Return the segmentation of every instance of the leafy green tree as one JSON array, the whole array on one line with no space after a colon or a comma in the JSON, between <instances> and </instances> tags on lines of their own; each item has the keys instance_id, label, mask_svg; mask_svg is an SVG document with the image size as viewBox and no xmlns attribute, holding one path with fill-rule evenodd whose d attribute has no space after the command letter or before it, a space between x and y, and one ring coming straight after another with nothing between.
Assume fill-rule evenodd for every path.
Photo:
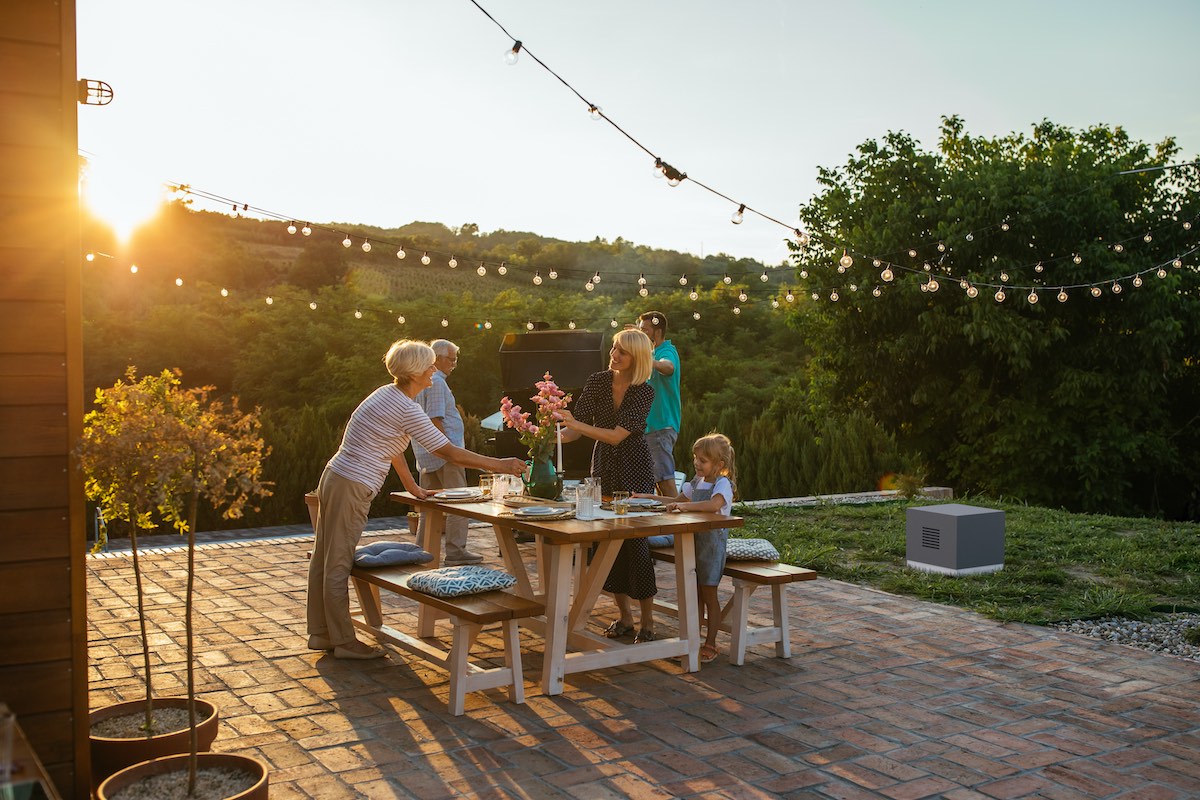
<instances>
[{"instance_id":1,"label":"leafy green tree","mask_svg":"<svg viewBox=\"0 0 1200 800\"><path fill-rule=\"evenodd\" d=\"M1179 153L1172 139L1150 148L1117 128L1097 126L1080 132L1044 121L1029 133L990 138L969 136L959 118L946 118L937 151L928 153L902 132L862 144L844 166L819 173L823 191L800 214L813 242L795 248L796 266L809 272L806 289L821 298L795 319L814 351L808 375L812 411L832 418L862 409L939 478L963 490L1017 496L1029 502L1109 513L1183 514L1200 483L1200 427L1197 423L1200 306L1195 256L1200 176L1195 169L1122 173L1167 164Z\"/></svg>"}]
</instances>

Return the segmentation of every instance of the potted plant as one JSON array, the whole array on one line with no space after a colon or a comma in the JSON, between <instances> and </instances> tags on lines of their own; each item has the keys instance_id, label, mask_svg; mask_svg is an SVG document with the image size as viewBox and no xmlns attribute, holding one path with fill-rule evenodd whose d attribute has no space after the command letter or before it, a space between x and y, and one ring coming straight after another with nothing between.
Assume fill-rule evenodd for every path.
<instances>
[{"instance_id":1,"label":"potted plant","mask_svg":"<svg viewBox=\"0 0 1200 800\"><path fill-rule=\"evenodd\" d=\"M139 718L131 736L92 735L94 782L127 765L158 758L174 753L185 753L189 797L194 793L200 751L209 749L216 734L216 708L195 698L192 612L194 588L195 528L201 499L211 503L226 518L238 518L252 498L268 496L270 491L261 479L262 461L268 451L260 435L257 413L241 414L234 398L229 408L208 398L212 387L181 389L178 370L138 379L133 367L111 388L97 390L96 408L85 417L83 438L78 451L87 495L98 503L108 520L123 520L129 524L146 689L144 700L96 710L92 716L93 725L120 715L130 704L138 707L132 714ZM186 649L187 693L186 698L154 698L137 532L155 528L157 519L171 525L187 536L187 583L184 613ZM186 723L169 726L167 707L186 708ZM262 773L265 768L253 759L247 759L249 772Z\"/></svg>"}]
</instances>

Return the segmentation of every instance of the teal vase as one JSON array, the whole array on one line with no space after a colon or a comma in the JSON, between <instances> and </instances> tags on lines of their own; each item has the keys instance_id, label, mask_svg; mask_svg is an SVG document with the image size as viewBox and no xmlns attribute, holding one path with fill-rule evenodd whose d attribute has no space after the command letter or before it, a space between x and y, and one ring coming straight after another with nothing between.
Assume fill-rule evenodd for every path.
<instances>
[{"instance_id":1,"label":"teal vase","mask_svg":"<svg viewBox=\"0 0 1200 800\"><path fill-rule=\"evenodd\" d=\"M562 479L549 458L533 460L529 475L525 482L526 489L531 496L551 500L558 498L562 489Z\"/></svg>"}]
</instances>

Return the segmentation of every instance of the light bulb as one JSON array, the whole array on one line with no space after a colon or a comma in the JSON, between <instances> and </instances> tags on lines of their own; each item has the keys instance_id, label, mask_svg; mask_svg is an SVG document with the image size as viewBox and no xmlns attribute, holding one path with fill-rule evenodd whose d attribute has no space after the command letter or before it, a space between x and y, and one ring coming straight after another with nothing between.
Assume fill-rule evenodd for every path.
<instances>
[{"instance_id":1,"label":"light bulb","mask_svg":"<svg viewBox=\"0 0 1200 800\"><path fill-rule=\"evenodd\" d=\"M788 291L785 296L785 300L790 303L794 302L795 298L793 293L790 291Z\"/></svg>"},{"instance_id":2,"label":"light bulb","mask_svg":"<svg viewBox=\"0 0 1200 800\"><path fill-rule=\"evenodd\" d=\"M265 299L266 304L269 305L273 305L273 297L268 295Z\"/></svg>"},{"instance_id":3,"label":"light bulb","mask_svg":"<svg viewBox=\"0 0 1200 800\"><path fill-rule=\"evenodd\" d=\"M534 328L532 321L527 321L526 326L527 330L533 330Z\"/></svg>"},{"instance_id":4,"label":"light bulb","mask_svg":"<svg viewBox=\"0 0 1200 800\"><path fill-rule=\"evenodd\" d=\"M302 235L306 236L310 236L312 232L311 227L306 223L301 229Z\"/></svg>"},{"instance_id":5,"label":"light bulb","mask_svg":"<svg viewBox=\"0 0 1200 800\"><path fill-rule=\"evenodd\" d=\"M732 308L732 313L736 315L740 315L741 311L740 307L736 306Z\"/></svg>"},{"instance_id":6,"label":"light bulb","mask_svg":"<svg viewBox=\"0 0 1200 800\"><path fill-rule=\"evenodd\" d=\"M484 328L488 330L492 329L492 324L489 320L485 320L484 327Z\"/></svg>"},{"instance_id":7,"label":"light bulb","mask_svg":"<svg viewBox=\"0 0 1200 800\"><path fill-rule=\"evenodd\" d=\"M1114 281L1111 287L1111 291L1115 294L1119 294L1123 289L1119 283Z\"/></svg>"},{"instance_id":8,"label":"light bulb","mask_svg":"<svg viewBox=\"0 0 1200 800\"><path fill-rule=\"evenodd\" d=\"M449 323L448 319L444 317L441 320L441 327L445 328L448 327Z\"/></svg>"},{"instance_id":9,"label":"light bulb","mask_svg":"<svg viewBox=\"0 0 1200 800\"><path fill-rule=\"evenodd\" d=\"M1175 259L1172 263L1173 268L1178 269L1182 267L1182 259Z\"/></svg>"},{"instance_id":10,"label":"light bulb","mask_svg":"<svg viewBox=\"0 0 1200 800\"><path fill-rule=\"evenodd\" d=\"M1186 230L1190 230L1192 227L1192 223L1189 221L1185 221L1182 225L1183 229Z\"/></svg>"},{"instance_id":11,"label":"light bulb","mask_svg":"<svg viewBox=\"0 0 1200 800\"><path fill-rule=\"evenodd\" d=\"M655 164L653 170L653 177L660 179L664 177L664 170L663 165L661 159L656 159Z\"/></svg>"},{"instance_id":12,"label":"light bulb","mask_svg":"<svg viewBox=\"0 0 1200 800\"><path fill-rule=\"evenodd\" d=\"M760 276L760 281L765 283L769 281L768 273L764 270L762 274Z\"/></svg>"},{"instance_id":13,"label":"light bulb","mask_svg":"<svg viewBox=\"0 0 1200 800\"><path fill-rule=\"evenodd\" d=\"M648 297L648 289L644 286L639 289L638 294L642 297Z\"/></svg>"},{"instance_id":14,"label":"light bulb","mask_svg":"<svg viewBox=\"0 0 1200 800\"><path fill-rule=\"evenodd\" d=\"M586 291L591 292L595 289L595 285L592 281L588 281L584 287Z\"/></svg>"},{"instance_id":15,"label":"light bulb","mask_svg":"<svg viewBox=\"0 0 1200 800\"><path fill-rule=\"evenodd\" d=\"M401 246L397 251L396 255L398 259L402 260L406 258L406 252Z\"/></svg>"},{"instance_id":16,"label":"light bulb","mask_svg":"<svg viewBox=\"0 0 1200 800\"><path fill-rule=\"evenodd\" d=\"M940 287L939 282L935 279L931 278L928 282L929 292L936 292Z\"/></svg>"},{"instance_id":17,"label":"light bulb","mask_svg":"<svg viewBox=\"0 0 1200 800\"><path fill-rule=\"evenodd\" d=\"M946 250L946 246L944 243L940 242L937 245L937 250L940 252L945 252Z\"/></svg>"},{"instance_id":18,"label":"light bulb","mask_svg":"<svg viewBox=\"0 0 1200 800\"><path fill-rule=\"evenodd\" d=\"M966 291L968 297L973 299L978 296L978 289L973 286L969 286Z\"/></svg>"},{"instance_id":19,"label":"light bulb","mask_svg":"<svg viewBox=\"0 0 1200 800\"><path fill-rule=\"evenodd\" d=\"M969 282L964 278L962 278L959 283L960 287L965 291L969 286Z\"/></svg>"},{"instance_id":20,"label":"light bulb","mask_svg":"<svg viewBox=\"0 0 1200 800\"><path fill-rule=\"evenodd\" d=\"M849 288L851 292L857 292L858 290L858 285L856 284L850 284Z\"/></svg>"},{"instance_id":21,"label":"light bulb","mask_svg":"<svg viewBox=\"0 0 1200 800\"><path fill-rule=\"evenodd\" d=\"M222 288L220 291L222 297L228 297L229 293L227 289L228 288Z\"/></svg>"},{"instance_id":22,"label":"light bulb","mask_svg":"<svg viewBox=\"0 0 1200 800\"><path fill-rule=\"evenodd\" d=\"M1153 240L1151 239L1153 238L1151 234L1147 233L1143 238L1144 243L1149 243Z\"/></svg>"},{"instance_id":23,"label":"light bulb","mask_svg":"<svg viewBox=\"0 0 1200 800\"><path fill-rule=\"evenodd\" d=\"M183 282L182 278L176 278L175 281L175 285L180 288L183 284Z\"/></svg>"},{"instance_id":24,"label":"light bulb","mask_svg":"<svg viewBox=\"0 0 1200 800\"><path fill-rule=\"evenodd\" d=\"M677 187L681 182L680 178L676 176L673 176L668 179L668 186L673 187Z\"/></svg>"},{"instance_id":25,"label":"light bulb","mask_svg":"<svg viewBox=\"0 0 1200 800\"><path fill-rule=\"evenodd\" d=\"M1057 298L1060 303L1064 303L1067 301L1068 297L1067 293L1061 288L1057 295Z\"/></svg>"},{"instance_id":26,"label":"light bulb","mask_svg":"<svg viewBox=\"0 0 1200 800\"><path fill-rule=\"evenodd\" d=\"M452 255L448 263L448 266L453 269L457 268L458 264L457 259Z\"/></svg>"},{"instance_id":27,"label":"light bulb","mask_svg":"<svg viewBox=\"0 0 1200 800\"><path fill-rule=\"evenodd\" d=\"M840 274L845 273L847 268L845 265L840 264L837 268L837 272Z\"/></svg>"},{"instance_id":28,"label":"light bulb","mask_svg":"<svg viewBox=\"0 0 1200 800\"><path fill-rule=\"evenodd\" d=\"M1157 276L1161 279L1165 278L1167 274L1166 270L1160 267L1157 272Z\"/></svg>"},{"instance_id":29,"label":"light bulb","mask_svg":"<svg viewBox=\"0 0 1200 800\"><path fill-rule=\"evenodd\" d=\"M639 286L645 286L647 282L643 272L641 273L637 282Z\"/></svg>"},{"instance_id":30,"label":"light bulb","mask_svg":"<svg viewBox=\"0 0 1200 800\"><path fill-rule=\"evenodd\" d=\"M481 261L476 271L479 276L481 277L485 276L487 271L485 265Z\"/></svg>"},{"instance_id":31,"label":"light bulb","mask_svg":"<svg viewBox=\"0 0 1200 800\"><path fill-rule=\"evenodd\" d=\"M908 252L909 257L911 258L915 258L917 257L917 253L914 249L910 249Z\"/></svg>"},{"instance_id":32,"label":"light bulb","mask_svg":"<svg viewBox=\"0 0 1200 800\"><path fill-rule=\"evenodd\" d=\"M311 310L316 310L317 308L317 303L314 301L309 303L309 306Z\"/></svg>"},{"instance_id":33,"label":"light bulb","mask_svg":"<svg viewBox=\"0 0 1200 800\"><path fill-rule=\"evenodd\" d=\"M697 292L693 290L693 291L689 292L689 300L694 301L698 300L698 294Z\"/></svg>"},{"instance_id":34,"label":"light bulb","mask_svg":"<svg viewBox=\"0 0 1200 800\"><path fill-rule=\"evenodd\" d=\"M810 241L810 237L808 233L795 228L794 233L796 234L798 243L803 246L808 245Z\"/></svg>"},{"instance_id":35,"label":"light bulb","mask_svg":"<svg viewBox=\"0 0 1200 800\"><path fill-rule=\"evenodd\" d=\"M1100 297L1102 293L1100 288L1097 286L1093 286L1090 290L1093 297Z\"/></svg>"},{"instance_id":36,"label":"light bulb","mask_svg":"<svg viewBox=\"0 0 1200 800\"><path fill-rule=\"evenodd\" d=\"M972 242L974 241L974 237L972 233L968 233L965 237L966 242Z\"/></svg>"},{"instance_id":37,"label":"light bulb","mask_svg":"<svg viewBox=\"0 0 1200 800\"><path fill-rule=\"evenodd\" d=\"M551 280L557 280L559 273L553 268L549 271L548 275Z\"/></svg>"},{"instance_id":38,"label":"light bulb","mask_svg":"<svg viewBox=\"0 0 1200 800\"><path fill-rule=\"evenodd\" d=\"M618 327L618 323L616 319L614 318L610 320L610 328L614 328Z\"/></svg>"},{"instance_id":39,"label":"light bulb","mask_svg":"<svg viewBox=\"0 0 1200 800\"><path fill-rule=\"evenodd\" d=\"M927 262L926 261L923 265L923 270L928 273L932 271L932 269L931 265Z\"/></svg>"},{"instance_id":40,"label":"light bulb","mask_svg":"<svg viewBox=\"0 0 1200 800\"><path fill-rule=\"evenodd\" d=\"M837 302L840 298L839 293L835 290L833 290L830 295L830 301Z\"/></svg>"},{"instance_id":41,"label":"light bulb","mask_svg":"<svg viewBox=\"0 0 1200 800\"><path fill-rule=\"evenodd\" d=\"M597 284L601 282L601 278L600 274L597 270L591 279L593 284Z\"/></svg>"},{"instance_id":42,"label":"light bulb","mask_svg":"<svg viewBox=\"0 0 1200 800\"><path fill-rule=\"evenodd\" d=\"M428 252L424 252L420 260L422 264L427 266L431 263L431 259L428 254Z\"/></svg>"},{"instance_id":43,"label":"light bulb","mask_svg":"<svg viewBox=\"0 0 1200 800\"><path fill-rule=\"evenodd\" d=\"M1002 223L1000 227L1001 231L1007 232L1010 228L1009 224L1007 222L1003 223Z\"/></svg>"},{"instance_id":44,"label":"light bulb","mask_svg":"<svg viewBox=\"0 0 1200 800\"><path fill-rule=\"evenodd\" d=\"M94 252L89 251L85 257L86 261L90 262L94 261L96 257Z\"/></svg>"},{"instance_id":45,"label":"light bulb","mask_svg":"<svg viewBox=\"0 0 1200 800\"><path fill-rule=\"evenodd\" d=\"M810 276L807 270L801 270L799 274L799 275L802 279L806 279Z\"/></svg>"},{"instance_id":46,"label":"light bulb","mask_svg":"<svg viewBox=\"0 0 1200 800\"><path fill-rule=\"evenodd\" d=\"M592 104L589 108L589 114L591 118L596 121L603 119L602 109L598 106Z\"/></svg>"},{"instance_id":47,"label":"light bulb","mask_svg":"<svg viewBox=\"0 0 1200 800\"><path fill-rule=\"evenodd\" d=\"M878 269L882 264L882 262L877 258L872 260L872 264L874 268Z\"/></svg>"},{"instance_id":48,"label":"light bulb","mask_svg":"<svg viewBox=\"0 0 1200 800\"><path fill-rule=\"evenodd\" d=\"M362 319L363 314L362 314L361 310L356 309L354 313L355 320L356 319Z\"/></svg>"},{"instance_id":49,"label":"light bulb","mask_svg":"<svg viewBox=\"0 0 1200 800\"><path fill-rule=\"evenodd\" d=\"M1031 290L1027 298L1028 302L1031 304L1035 304L1038 302L1039 298L1035 290Z\"/></svg>"},{"instance_id":50,"label":"light bulb","mask_svg":"<svg viewBox=\"0 0 1200 800\"><path fill-rule=\"evenodd\" d=\"M1006 299L1006 295L1002 288L995 293L994 297L997 302L1002 303Z\"/></svg>"},{"instance_id":51,"label":"light bulb","mask_svg":"<svg viewBox=\"0 0 1200 800\"><path fill-rule=\"evenodd\" d=\"M874 297L879 298L882 294L881 290L878 286L873 289L872 293Z\"/></svg>"},{"instance_id":52,"label":"light bulb","mask_svg":"<svg viewBox=\"0 0 1200 800\"><path fill-rule=\"evenodd\" d=\"M1082 257L1076 253L1072 258L1073 263L1077 265L1082 263Z\"/></svg>"},{"instance_id":53,"label":"light bulb","mask_svg":"<svg viewBox=\"0 0 1200 800\"><path fill-rule=\"evenodd\" d=\"M737 210L732 215L730 221L734 224L741 224L744 218L745 204L740 204Z\"/></svg>"},{"instance_id":54,"label":"light bulb","mask_svg":"<svg viewBox=\"0 0 1200 800\"><path fill-rule=\"evenodd\" d=\"M347 235L345 239L344 239L342 243L345 248L351 247L352 243L351 238Z\"/></svg>"},{"instance_id":55,"label":"light bulb","mask_svg":"<svg viewBox=\"0 0 1200 800\"><path fill-rule=\"evenodd\" d=\"M1132 283L1135 288L1140 287L1143 283L1142 279L1140 275L1133 277Z\"/></svg>"},{"instance_id":56,"label":"light bulb","mask_svg":"<svg viewBox=\"0 0 1200 800\"><path fill-rule=\"evenodd\" d=\"M1005 272L1002 271L1000 275L1000 280L1003 282L1007 282L1009 279L1009 275Z\"/></svg>"},{"instance_id":57,"label":"light bulb","mask_svg":"<svg viewBox=\"0 0 1200 800\"><path fill-rule=\"evenodd\" d=\"M819 294L816 292L812 292L810 296L813 301L815 301L819 300Z\"/></svg>"},{"instance_id":58,"label":"light bulb","mask_svg":"<svg viewBox=\"0 0 1200 800\"><path fill-rule=\"evenodd\" d=\"M568 328L571 330L575 330L576 328L576 324L574 320L570 320L568 324Z\"/></svg>"},{"instance_id":59,"label":"light bulb","mask_svg":"<svg viewBox=\"0 0 1200 800\"><path fill-rule=\"evenodd\" d=\"M1035 267L1035 272L1040 273L1044 271L1044 267L1042 263L1038 261L1038 263Z\"/></svg>"},{"instance_id":60,"label":"light bulb","mask_svg":"<svg viewBox=\"0 0 1200 800\"><path fill-rule=\"evenodd\" d=\"M397 318L397 322L402 325L406 323L406 319L404 315L398 315Z\"/></svg>"},{"instance_id":61,"label":"light bulb","mask_svg":"<svg viewBox=\"0 0 1200 800\"><path fill-rule=\"evenodd\" d=\"M364 241L361 248L364 252L370 252L372 249L372 244L368 241Z\"/></svg>"},{"instance_id":62,"label":"light bulb","mask_svg":"<svg viewBox=\"0 0 1200 800\"><path fill-rule=\"evenodd\" d=\"M731 278L727 273L723 276L722 280L725 285L729 285L733 282Z\"/></svg>"},{"instance_id":63,"label":"light bulb","mask_svg":"<svg viewBox=\"0 0 1200 800\"><path fill-rule=\"evenodd\" d=\"M297 232L297 228L294 223L295 222L290 222L286 229L289 234L293 235Z\"/></svg>"},{"instance_id":64,"label":"light bulb","mask_svg":"<svg viewBox=\"0 0 1200 800\"><path fill-rule=\"evenodd\" d=\"M532 280L534 285L541 285L543 280L540 274L540 271L536 272L535 271L535 275Z\"/></svg>"},{"instance_id":65,"label":"light bulb","mask_svg":"<svg viewBox=\"0 0 1200 800\"><path fill-rule=\"evenodd\" d=\"M746 302L747 298L747 296L745 292L744 291L739 293L738 297L740 302Z\"/></svg>"},{"instance_id":66,"label":"light bulb","mask_svg":"<svg viewBox=\"0 0 1200 800\"><path fill-rule=\"evenodd\" d=\"M894 275L893 271L889 268L885 268L881 274L881 278L886 282L890 282L894 279Z\"/></svg>"},{"instance_id":67,"label":"light bulb","mask_svg":"<svg viewBox=\"0 0 1200 800\"><path fill-rule=\"evenodd\" d=\"M700 313L698 311L694 311L692 314L693 319L698 321L701 317Z\"/></svg>"},{"instance_id":68,"label":"light bulb","mask_svg":"<svg viewBox=\"0 0 1200 800\"><path fill-rule=\"evenodd\" d=\"M1124 248L1123 244L1117 242L1113 247L1114 252L1119 253L1123 252Z\"/></svg>"},{"instance_id":69,"label":"light bulb","mask_svg":"<svg viewBox=\"0 0 1200 800\"><path fill-rule=\"evenodd\" d=\"M137 273L139 269L137 265L135 264L131 264L129 268L131 274L135 274Z\"/></svg>"},{"instance_id":70,"label":"light bulb","mask_svg":"<svg viewBox=\"0 0 1200 800\"><path fill-rule=\"evenodd\" d=\"M839 261L839 264L843 267L848 268L853 265L853 259L845 250L843 255Z\"/></svg>"},{"instance_id":71,"label":"light bulb","mask_svg":"<svg viewBox=\"0 0 1200 800\"><path fill-rule=\"evenodd\" d=\"M772 308L775 309L779 308L779 302L777 298L772 298L771 303Z\"/></svg>"},{"instance_id":72,"label":"light bulb","mask_svg":"<svg viewBox=\"0 0 1200 800\"><path fill-rule=\"evenodd\" d=\"M497 269L498 274L502 276L506 274L508 270L506 262L502 262Z\"/></svg>"},{"instance_id":73,"label":"light bulb","mask_svg":"<svg viewBox=\"0 0 1200 800\"><path fill-rule=\"evenodd\" d=\"M679 278L679 284L682 286L687 286L688 281L686 273Z\"/></svg>"},{"instance_id":74,"label":"light bulb","mask_svg":"<svg viewBox=\"0 0 1200 800\"><path fill-rule=\"evenodd\" d=\"M522 44L518 39L514 44L512 48L504 53L504 63L511 66L516 64L519 58L519 54Z\"/></svg>"}]
</instances>

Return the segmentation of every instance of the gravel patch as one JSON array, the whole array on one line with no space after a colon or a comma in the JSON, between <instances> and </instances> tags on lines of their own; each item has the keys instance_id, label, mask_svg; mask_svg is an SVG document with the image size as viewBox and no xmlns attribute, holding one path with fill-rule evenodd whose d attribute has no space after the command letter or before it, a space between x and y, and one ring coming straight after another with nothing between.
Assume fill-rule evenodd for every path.
<instances>
[{"instance_id":1,"label":"gravel patch","mask_svg":"<svg viewBox=\"0 0 1200 800\"><path fill-rule=\"evenodd\" d=\"M1078 620L1056 623L1049 626L1058 630L1087 636L1114 643L1128 645L1156 653L1200 661L1200 646L1185 641L1184 634L1190 628L1200 628L1200 613L1173 613L1159 615L1142 620L1136 620L1118 617L1109 617L1093 620Z\"/></svg>"}]
</instances>

